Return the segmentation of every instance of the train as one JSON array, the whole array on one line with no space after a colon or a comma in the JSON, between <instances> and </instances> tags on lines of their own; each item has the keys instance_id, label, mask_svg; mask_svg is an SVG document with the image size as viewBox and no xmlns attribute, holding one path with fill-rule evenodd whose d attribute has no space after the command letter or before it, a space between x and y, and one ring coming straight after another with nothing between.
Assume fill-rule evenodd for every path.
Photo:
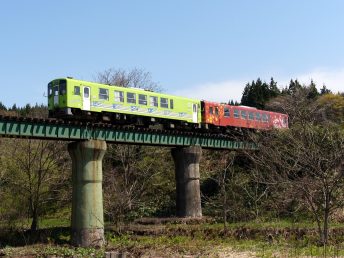
<instances>
[{"instance_id":1,"label":"train","mask_svg":"<svg viewBox=\"0 0 344 258\"><path fill-rule=\"evenodd\" d=\"M140 126L161 125L165 128L187 129L202 129L212 131L237 129L262 130L270 130L274 128L288 128L288 115L280 113L256 109L256 108L244 106L235 106L227 104L177 96L145 90L140 88L122 87L79 80L69 77L55 79L48 83L48 103L49 117L54 118L88 120L98 121L115 124L120 124Z\"/></svg>"}]
</instances>

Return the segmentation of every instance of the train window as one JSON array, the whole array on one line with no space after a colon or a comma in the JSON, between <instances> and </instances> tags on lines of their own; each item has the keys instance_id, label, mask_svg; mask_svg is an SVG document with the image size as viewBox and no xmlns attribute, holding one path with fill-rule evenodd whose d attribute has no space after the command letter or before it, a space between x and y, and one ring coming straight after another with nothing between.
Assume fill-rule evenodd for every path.
<instances>
[{"instance_id":1,"label":"train window","mask_svg":"<svg viewBox=\"0 0 344 258\"><path fill-rule=\"evenodd\" d=\"M80 87L78 86L74 86L74 95L80 95Z\"/></svg>"},{"instance_id":2,"label":"train window","mask_svg":"<svg viewBox=\"0 0 344 258\"><path fill-rule=\"evenodd\" d=\"M209 114L212 115L213 113L213 107L209 107Z\"/></svg>"},{"instance_id":3,"label":"train window","mask_svg":"<svg viewBox=\"0 0 344 258\"><path fill-rule=\"evenodd\" d=\"M66 82L65 80L61 80L60 82L59 80L59 85L60 95L62 95L66 94Z\"/></svg>"},{"instance_id":4,"label":"train window","mask_svg":"<svg viewBox=\"0 0 344 258\"><path fill-rule=\"evenodd\" d=\"M285 116L283 119L283 123L286 127L287 123L287 118Z\"/></svg>"},{"instance_id":5,"label":"train window","mask_svg":"<svg viewBox=\"0 0 344 258\"><path fill-rule=\"evenodd\" d=\"M227 107L225 107L224 110L224 117L230 117L230 109Z\"/></svg>"},{"instance_id":6,"label":"train window","mask_svg":"<svg viewBox=\"0 0 344 258\"><path fill-rule=\"evenodd\" d=\"M136 104L136 94L134 93L127 92L127 103L132 103Z\"/></svg>"},{"instance_id":7,"label":"train window","mask_svg":"<svg viewBox=\"0 0 344 258\"><path fill-rule=\"evenodd\" d=\"M58 86L55 86L54 89L54 96L58 96L59 90L58 91Z\"/></svg>"},{"instance_id":8,"label":"train window","mask_svg":"<svg viewBox=\"0 0 344 258\"><path fill-rule=\"evenodd\" d=\"M99 89L99 99L102 100L109 100L109 98L108 89L100 88Z\"/></svg>"},{"instance_id":9,"label":"train window","mask_svg":"<svg viewBox=\"0 0 344 258\"><path fill-rule=\"evenodd\" d=\"M60 94L61 95L67 94L66 93L66 84L62 84L59 86Z\"/></svg>"},{"instance_id":10,"label":"train window","mask_svg":"<svg viewBox=\"0 0 344 258\"><path fill-rule=\"evenodd\" d=\"M142 94L139 94L139 104L143 105L147 105L147 96Z\"/></svg>"},{"instance_id":11,"label":"train window","mask_svg":"<svg viewBox=\"0 0 344 258\"><path fill-rule=\"evenodd\" d=\"M267 114L262 114L262 118L263 122L268 122L268 118Z\"/></svg>"},{"instance_id":12,"label":"train window","mask_svg":"<svg viewBox=\"0 0 344 258\"><path fill-rule=\"evenodd\" d=\"M255 117L256 121L261 121L261 114L257 112L256 115L256 119Z\"/></svg>"},{"instance_id":13,"label":"train window","mask_svg":"<svg viewBox=\"0 0 344 258\"><path fill-rule=\"evenodd\" d=\"M218 107L215 107L215 115L218 116L219 116L219 112Z\"/></svg>"},{"instance_id":14,"label":"train window","mask_svg":"<svg viewBox=\"0 0 344 258\"><path fill-rule=\"evenodd\" d=\"M160 107L164 108L168 108L168 98L160 98Z\"/></svg>"},{"instance_id":15,"label":"train window","mask_svg":"<svg viewBox=\"0 0 344 258\"><path fill-rule=\"evenodd\" d=\"M88 87L84 87L84 98L89 98L89 88Z\"/></svg>"},{"instance_id":16,"label":"train window","mask_svg":"<svg viewBox=\"0 0 344 258\"><path fill-rule=\"evenodd\" d=\"M239 118L239 110L235 109L234 110L234 118Z\"/></svg>"},{"instance_id":17,"label":"train window","mask_svg":"<svg viewBox=\"0 0 344 258\"><path fill-rule=\"evenodd\" d=\"M50 84L48 84L48 96L52 96L53 90L52 89L52 85Z\"/></svg>"},{"instance_id":18,"label":"train window","mask_svg":"<svg viewBox=\"0 0 344 258\"><path fill-rule=\"evenodd\" d=\"M173 99L170 99L170 109L173 109L174 108L174 104Z\"/></svg>"},{"instance_id":19,"label":"train window","mask_svg":"<svg viewBox=\"0 0 344 258\"><path fill-rule=\"evenodd\" d=\"M124 92L122 91L114 91L114 101L117 102L124 102Z\"/></svg>"},{"instance_id":20,"label":"train window","mask_svg":"<svg viewBox=\"0 0 344 258\"><path fill-rule=\"evenodd\" d=\"M247 112L244 110L242 110L241 113L241 118L243 119L247 119Z\"/></svg>"},{"instance_id":21,"label":"train window","mask_svg":"<svg viewBox=\"0 0 344 258\"><path fill-rule=\"evenodd\" d=\"M150 106L153 106L158 107L158 97L152 96L150 96Z\"/></svg>"},{"instance_id":22,"label":"train window","mask_svg":"<svg viewBox=\"0 0 344 258\"><path fill-rule=\"evenodd\" d=\"M254 120L254 113L253 112L249 112L249 120Z\"/></svg>"}]
</instances>

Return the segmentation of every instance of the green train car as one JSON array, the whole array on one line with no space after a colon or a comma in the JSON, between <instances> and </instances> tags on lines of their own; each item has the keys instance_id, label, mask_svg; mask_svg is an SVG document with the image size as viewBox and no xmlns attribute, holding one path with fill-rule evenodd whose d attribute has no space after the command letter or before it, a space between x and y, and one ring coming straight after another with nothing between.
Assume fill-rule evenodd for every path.
<instances>
[{"instance_id":1,"label":"green train car","mask_svg":"<svg viewBox=\"0 0 344 258\"><path fill-rule=\"evenodd\" d=\"M69 77L52 80L48 85L48 103L49 117L68 117L100 119L111 122L136 123L150 124L156 122L193 124L199 126L201 122L201 102L198 100L181 97L149 91L137 88L129 88L114 86L78 80Z\"/></svg>"}]
</instances>

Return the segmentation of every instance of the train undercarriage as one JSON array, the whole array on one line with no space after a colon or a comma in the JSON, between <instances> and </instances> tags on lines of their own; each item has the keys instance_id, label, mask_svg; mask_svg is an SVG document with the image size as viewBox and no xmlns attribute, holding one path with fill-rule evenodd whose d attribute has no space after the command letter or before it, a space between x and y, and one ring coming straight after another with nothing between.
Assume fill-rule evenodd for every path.
<instances>
[{"instance_id":1,"label":"train undercarriage","mask_svg":"<svg viewBox=\"0 0 344 258\"><path fill-rule=\"evenodd\" d=\"M56 109L55 111L49 110L49 118L54 118L73 121L75 120L96 123L101 123L105 124L129 126L134 127L167 130L175 130L183 132L188 132L203 133L237 137L238 138L245 137L252 129L233 127L216 126L212 124L200 123L189 123L185 121L143 116L110 112L94 112L71 108L66 108L64 109Z\"/></svg>"}]
</instances>

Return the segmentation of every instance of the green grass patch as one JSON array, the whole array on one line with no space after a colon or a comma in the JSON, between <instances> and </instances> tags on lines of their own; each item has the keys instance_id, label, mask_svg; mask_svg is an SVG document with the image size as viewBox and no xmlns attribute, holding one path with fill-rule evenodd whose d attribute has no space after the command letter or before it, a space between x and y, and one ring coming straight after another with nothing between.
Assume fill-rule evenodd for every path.
<instances>
[{"instance_id":1,"label":"green grass patch","mask_svg":"<svg viewBox=\"0 0 344 258\"><path fill-rule=\"evenodd\" d=\"M79 248L81 247L76 248L64 246L42 245L33 245L31 246L18 247L16 248L10 247L6 247L0 250L1 254L6 256L13 257L27 256L44 257L50 256L65 257L89 257L104 258L104 249L84 248Z\"/></svg>"},{"instance_id":2,"label":"green grass patch","mask_svg":"<svg viewBox=\"0 0 344 258\"><path fill-rule=\"evenodd\" d=\"M201 256L215 255L216 257L217 253L211 253L210 250L214 251L223 249L228 250L228 249L240 252L252 252L259 257L267 257L286 256L290 257L301 256L344 256L344 237L339 235L332 235L330 244L325 248L317 245L318 237L315 224L310 222L302 222L292 223L287 220L273 220L260 222L256 221L235 223L228 224L227 231L223 231L223 223L205 224L192 224L194 225L172 223L158 226L154 225L141 225L142 228L138 225L120 232L107 231L107 238L110 247L122 250L133 251L150 249L161 250L171 250L178 254L189 254ZM339 223L331 228L338 228L342 233L344 225Z\"/></svg>"},{"instance_id":3,"label":"green grass patch","mask_svg":"<svg viewBox=\"0 0 344 258\"><path fill-rule=\"evenodd\" d=\"M109 236L108 241L109 247L121 250L125 250L136 253L140 250L148 250L150 249L163 251L164 250L168 250L172 253L198 255L204 256L213 255L217 255L217 251L225 248L229 248L237 252L250 252L254 253L259 257L269 257L284 256L288 257L307 256L324 256L324 255L337 257L340 256L344 256L344 244L330 245L325 248L310 243L306 240L294 241L286 241L281 239L277 240L272 243L262 239L247 239L239 240L231 238L223 238L219 237L210 240L200 236L193 237L187 236L141 236L126 234L118 236Z\"/></svg>"}]
</instances>

